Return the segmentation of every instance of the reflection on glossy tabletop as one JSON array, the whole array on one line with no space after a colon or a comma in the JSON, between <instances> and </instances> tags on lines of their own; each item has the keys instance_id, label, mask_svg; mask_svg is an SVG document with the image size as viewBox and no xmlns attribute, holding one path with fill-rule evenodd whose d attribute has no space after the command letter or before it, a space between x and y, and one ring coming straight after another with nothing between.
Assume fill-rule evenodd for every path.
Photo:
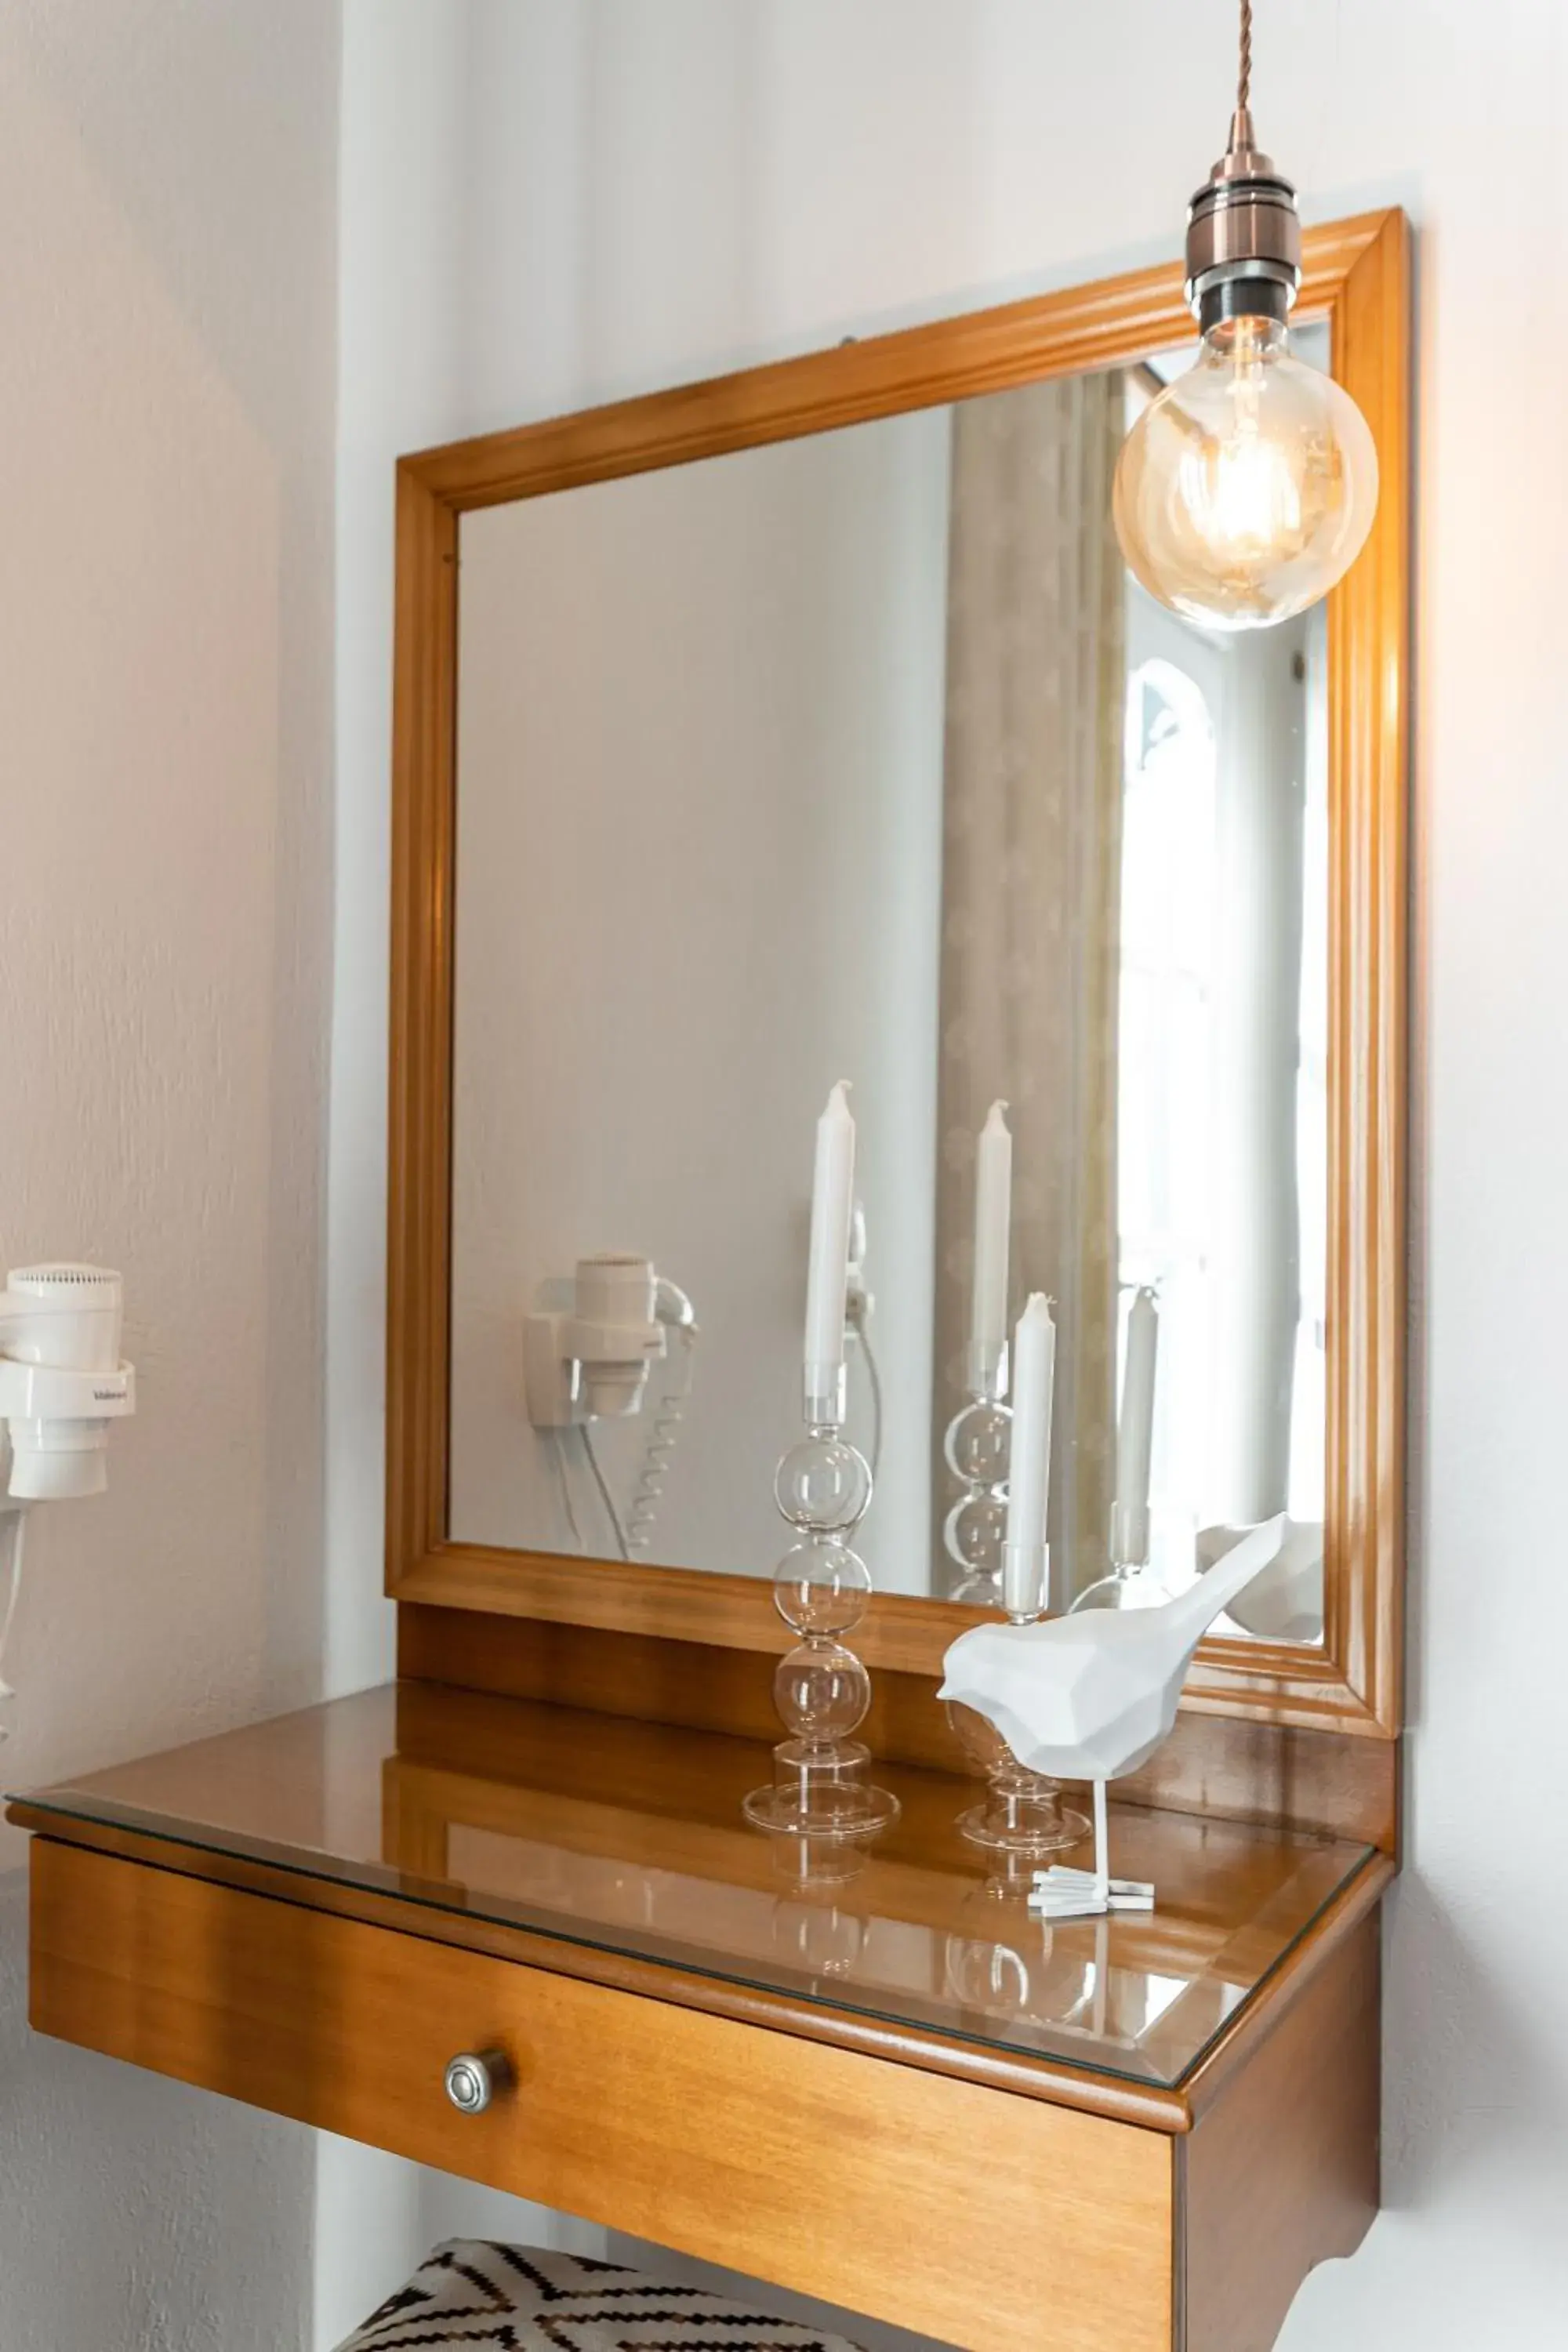
<instances>
[{"instance_id":1,"label":"reflection on glossy tabletop","mask_svg":"<svg viewBox=\"0 0 1568 2352\"><path fill-rule=\"evenodd\" d=\"M1048 2057L1161 2087L1177 2083L1370 1856L1364 1845L1178 1813L1120 1807L1114 1826L1119 1860L1161 1888L1154 1915L1048 1927L1026 1913L1027 1875L987 1869L955 1827L974 1784L942 1773L880 1766L901 1799L902 1819L868 1853L805 1850L750 1831L739 1810L766 1753L752 1742L418 1683L369 1692L121 1768L25 1801L24 1816L42 1829L60 1815L405 1898L597 1952L622 1956L1023 2056Z\"/></svg>"}]
</instances>

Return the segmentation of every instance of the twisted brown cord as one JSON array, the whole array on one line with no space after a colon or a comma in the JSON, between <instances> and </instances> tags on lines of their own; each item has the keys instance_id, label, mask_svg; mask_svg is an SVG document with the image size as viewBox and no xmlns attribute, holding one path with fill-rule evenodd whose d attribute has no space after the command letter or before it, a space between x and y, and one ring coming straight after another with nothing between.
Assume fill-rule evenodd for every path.
<instances>
[{"instance_id":1,"label":"twisted brown cord","mask_svg":"<svg viewBox=\"0 0 1568 2352\"><path fill-rule=\"evenodd\" d=\"M1237 100L1238 110L1245 111L1249 108L1252 59L1252 0L1240 0L1240 38Z\"/></svg>"}]
</instances>

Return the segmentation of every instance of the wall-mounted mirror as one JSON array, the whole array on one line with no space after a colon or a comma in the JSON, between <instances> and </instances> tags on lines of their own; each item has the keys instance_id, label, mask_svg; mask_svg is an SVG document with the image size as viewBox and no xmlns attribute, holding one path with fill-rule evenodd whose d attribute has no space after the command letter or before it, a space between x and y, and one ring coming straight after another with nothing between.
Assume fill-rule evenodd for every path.
<instances>
[{"instance_id":1,"label":"wall-mounted mirror","mask_svg":"<svg viewBox=\"0 0 1568 2352\"><path fill-rule=\"evenodd\" d=\"M977 1138L996 1101L1012 1133L1011 1312L1034 1290L1055 1299L1058 1346L1050 1532L1061 1607L1109 1576L1112 1501L1149 1516L1142 1559L1114 1563L1152 1591L1187 1583L1225 1529L1288 1511L1300 1570L1255 1622L1276 1638L1321 1633L1326 1246L1327 703L1324 615L1232 636L1208 633L1156 605L1121 565L1110 524L1111 478L1126 427L1183 352L468 514L460 530L449 1531L459 1542L770 1575L784 1538L771 1500L774 1461L796 1433L814 1127L831 1084L849 1077L858 1139L849 1331L850 1431L876 1470L875 1499L858 1540L880 1590L978 1600L943 1437L968 1401ZM667 1323L647 1377L580 1388L567 1419L565 1318L577 1262L607 1253L647 1260L690 1302L695 1324ZM1321 325L1296 347L1326 362Z\"/></svg>"},{"instance_id":2,"label":"wall-mounted mirror","mask_svg":"<svg viewBox=\"0 0 1568 2352\"><path fill-rule=\"evenodd\" d=\"M776 1459L797 1434L815 1126L832 1086L848 1080L858 1140L847 1326L848 1432L876 1466L875 1499L857 1539L881 1595L979 1605L948 1433L969 1401L979 1137L1005 1121L1012 1152L1009 1314L1043 1290L1058 1320L1049 1524L1055 1605L1181 1590L1247 1524L1287 1514L1286 1559L1206 1648L1197 1680L1228 1705L1267 1673L1266 1706L1386 1715L1396 1593L1398 1344L1387 1310L1399 1228L1403 836L1403 222L1390 215L1310 234L1296 352L1353 383L1381 443L1385 499L1373 540L1330 604L1275 628L1218 635L1176 617L1130 581L1110 520L1115 459L1131 420L1187 357L1178 289L1156 272L432 454L402 468L390 1477L395 1591L704 1639L702 1582L724 1578L724 1640L773 1640L735 1580L770 1578L786 1538L772 1502ZM935 1665L949 1611L897 1652Z\"/></svg>"}]
</instances>

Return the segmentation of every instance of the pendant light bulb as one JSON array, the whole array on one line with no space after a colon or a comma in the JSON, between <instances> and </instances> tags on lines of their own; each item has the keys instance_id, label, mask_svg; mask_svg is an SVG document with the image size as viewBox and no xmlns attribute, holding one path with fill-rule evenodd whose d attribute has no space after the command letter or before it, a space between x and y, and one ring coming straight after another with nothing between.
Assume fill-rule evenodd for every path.
<instances>
[{"instance_id":1,"label":"pendant light bulb","mask_svg":"<svg viewBox=\"0 0 1568 2352\"><path fill-rule=\"evenodd\" d=\"M1247 102L1250 71L1250 4L1242 0L1242 76L1227 151L1191 204L1187 241L1187 294L1202 335L1197 362L1152 400L1127 436L1115 474L1114 519L1123 554L1133 574L1160 603L1207 626L1228 631L1271 625L1314 604L1344 575L1367 538L1376 509L1379 470L1372 432L1343 386L1292 356L1285 320L1300 283L1300 230L1293 189L1256 143Z\"/></svg>"},{"instance_id":2,"label":"pendant light bulb","mask_svg":"<svg viewBox=\"0 0 1568 2352\"><path fill-rule=\"evenodd\" d=\"M1316 604L1342 577L1368 536L1377 502L1378 464L1370 429L1343 387L1290 355L1285 325L1270 317L1242 315L1219 321L1204 335L1197 363L1156 397L1131 429L1120 456L1113 495L1116 529L1130 570L1159 602L1197 622L1226 631L1268 626Z\"/></svg>"}]
</instances>

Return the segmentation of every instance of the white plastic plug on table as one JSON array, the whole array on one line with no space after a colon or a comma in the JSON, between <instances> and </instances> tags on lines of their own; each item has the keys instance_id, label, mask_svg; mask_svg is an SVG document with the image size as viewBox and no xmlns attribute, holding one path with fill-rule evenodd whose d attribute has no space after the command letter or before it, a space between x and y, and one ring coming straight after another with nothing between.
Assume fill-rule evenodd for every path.
<instances>
[{"instance_id":1,"label":"white plastic plug on table","mask_svg":"<svg viewBox=\"0 0 1568 2352\"><path fill-rule=\"evenodd\" d=\"M1049 1917L1089 1916L1117 1908L1152 1908L1154 1889L1141 1883L1114 1881L1108 1873L1105 1784L1137 1770L1169 1736L1191 1659L1209 1625L1278 1557L1287 1525L1282 1516L1261 1525L1240 1541L1186 1592L1160 1607L1132 1612L1092 1612L1024 1624L984 1624L962 1634L947 1652L940 1698L969 1707L994 1724L1021 1767L1051 1779L1094 1783L1096 1854L1093 1873L1054 1868L1039 1874L1036 1904Z\"/></svg>"}]
</instances>

